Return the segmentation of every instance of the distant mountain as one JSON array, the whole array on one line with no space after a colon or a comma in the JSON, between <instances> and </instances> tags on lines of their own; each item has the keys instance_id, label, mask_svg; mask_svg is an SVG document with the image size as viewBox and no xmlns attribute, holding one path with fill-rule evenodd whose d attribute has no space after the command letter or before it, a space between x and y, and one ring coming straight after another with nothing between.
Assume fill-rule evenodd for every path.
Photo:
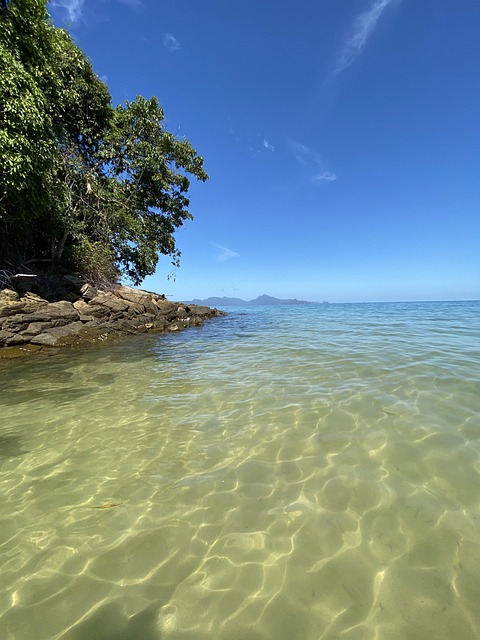
<instances>
[{"instance_id":1,"label":"distant mountain","mask_svg":"<svg viewBox=\"0 0 480 640\"><path fill-rule=\"evenodd\" d=\"M231 306L260 305L299 305L312 304L310 302L294 299L280 299L270 296L264 294L253 300L247 301L239 298L223 297L211 297L202 300L197 299L187 302L190 304L204 305L212 307Z\"/></svg>"},{"instance_id":2,"label":"distant mountain","mask_svg":"<svg viewBox=\"0 0 480 640\"><path fill-rule=\"evenodd\" d=\"M202 300L200 299L194 299L184 303L189 304L205 305L211 307L226 306L243 306L248 303L243 300L239 298L221 297L211 297Z\"/></svg>"},{"instance_id":3,"label":"distant mountain","mask_svg":"<svg viewBox=\"0 0 480 640\"><path fill-rule=\"evenodd\" d=\"M280 299L270 296L264 294L260 296L255 299L248 302L248 304L257 305L286 305L284 304L299 305L310 304L309 302L295 299Z\"/></svg>"}]
</instances>

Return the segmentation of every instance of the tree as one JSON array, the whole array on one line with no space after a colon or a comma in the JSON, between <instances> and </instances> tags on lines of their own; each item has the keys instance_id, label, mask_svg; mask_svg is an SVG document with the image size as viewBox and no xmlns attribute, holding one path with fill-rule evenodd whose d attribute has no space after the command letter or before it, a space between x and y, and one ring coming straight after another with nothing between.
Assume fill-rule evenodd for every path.
<instances>
[{"instance_id":1,"label":"tree","mask_svg":"<svg viewBox=\"0 0 480 640\"><path fill-rule=\"evenodd\" d=\"M2 251L22 253L31 238L31 232L37 216L47 205L49 184L55 159L55 149L52 114L50 109L55 91L55 74L51 73L52 49L52 32L48 23L45 3L23 0L15 2L3 2L0 11L0 216Z\"/></svg>"},{"instance_id":2,"label":"tree","mask_svg":"<svg viewBox=\"0 0 480 640\"><path fill-rule=\"evenodd\" d=\"M203 181L209 178L203 167L203 161L186 139L179 140L164 128L164 114L156 98L146 99L139 97L133 102L128 102L116 108L111 126L99 150L101 162L101 174L106 180L107 200L113 205L110 215L110 241L115 254L116 264L137 284L146 276L154 272L158 259L158 253L171 256L174 264L178 264L180 253L176 248L174 233L186 220L192 219L187 194L190 185L188 173Z\"/></svg>"},{"instance_id":3,"label":"tree","mask_svg":"<svg viewBox=\"0 0 480 640\"><path fill-rule=\"evenodd\" d=\"M186 139L178 139L164 128L164 114L155 97L147 100L142 97L113 109L107 87L95 74L89 61L64 30L55 28L49 20L45 0L0 0L0 244L3 256L49 260L60 269L72 265L82 275L110 280L123 273L138 285L145 276L153 273L161 254L170 256L177 265L181 254L176 247L174 233L191 216L188 197L189 175L204 182L208 177L203 167L203 161Z\"/></svg>"}]
</instances>

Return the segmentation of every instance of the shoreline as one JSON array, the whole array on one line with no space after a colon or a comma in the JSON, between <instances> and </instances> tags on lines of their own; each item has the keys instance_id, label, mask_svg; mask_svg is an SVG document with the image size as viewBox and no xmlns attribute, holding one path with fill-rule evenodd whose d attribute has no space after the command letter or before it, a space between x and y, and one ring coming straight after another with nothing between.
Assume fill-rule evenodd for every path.
<instances>
[{"instance_id":1,"label":"shoreline","mask_svg":"<svg viewBox=\"0 0 480 640\"><path fill-rule=\"evenodd\" d=\"M0 359L8 359L26 356L54 348L62 348L103 341L116 337L151 332L170 332L183 330L190 327L203 325L205 320L226 315L223 311L206 306L169 301L163 295L118 284L107 290L95 287L76 276L46 277L17 276L17 281L9 286L0 289Z\"/></svg>"}]
</instances>

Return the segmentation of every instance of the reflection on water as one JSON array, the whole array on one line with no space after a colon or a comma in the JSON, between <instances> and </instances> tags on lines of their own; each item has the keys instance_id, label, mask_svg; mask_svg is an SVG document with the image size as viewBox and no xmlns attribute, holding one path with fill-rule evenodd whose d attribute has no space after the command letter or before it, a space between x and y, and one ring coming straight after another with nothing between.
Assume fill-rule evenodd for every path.
<instances>
[{"instance_id":1,"label":"reflection on water","mask_svg":"<svg viewBox=\"0 0 480 640\"><path fill-rule=\"evenodd\" d=\"M133 640L196 639L255 640L411 640L440 639L473 640L480 637L480 364L478 303L343 305L238 310L201 328L176 335L135 337L123 343L0 364L0 637L13 640Z\"/></svg>"}]
</instances>

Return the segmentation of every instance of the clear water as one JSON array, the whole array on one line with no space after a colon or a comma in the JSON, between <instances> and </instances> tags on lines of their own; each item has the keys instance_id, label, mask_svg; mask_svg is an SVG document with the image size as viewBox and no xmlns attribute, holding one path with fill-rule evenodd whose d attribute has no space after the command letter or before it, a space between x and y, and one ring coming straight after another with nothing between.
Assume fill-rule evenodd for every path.
<instances>
[{"instance_id":1,"label":"clear water","mask_svg":"<svg viewBox=\"0 0 480 640\"><path fill-rule=\"evenodd\" d=\"M4 640L168 640L322 640L452 640L480 639L480 303L414 303L233 309L229 316L180 334L135 337L120 343L0 363L0 637Z\"/></svg>"}]
</instances>

